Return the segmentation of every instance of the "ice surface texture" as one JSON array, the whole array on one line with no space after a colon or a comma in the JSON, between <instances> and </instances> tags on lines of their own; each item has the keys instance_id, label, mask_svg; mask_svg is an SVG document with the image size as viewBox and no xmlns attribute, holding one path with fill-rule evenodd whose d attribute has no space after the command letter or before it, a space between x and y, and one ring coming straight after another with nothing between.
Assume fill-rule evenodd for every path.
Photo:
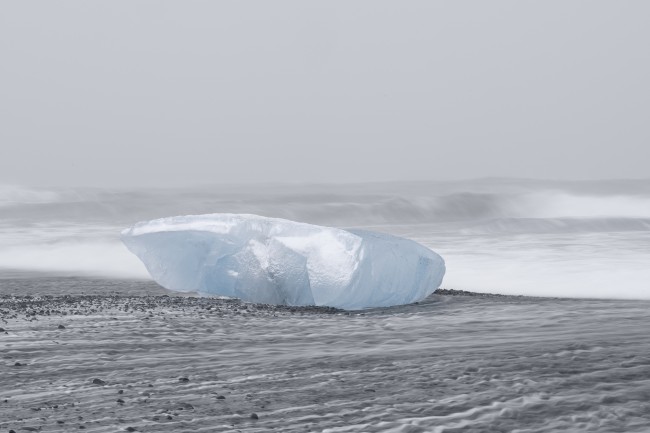
<instances>
[{"instance_id":1,"label":"ice surface texture","mask_svg":"<svg viewBox=\"0 0 650 433\"><path fill-rule=\"evenodd\" d=\"M142 260L152 277L165 288L176 291L235 297L251 302L292 305L314 305L353 309L388 306L410 303L423 299L439 287L445 272L444 261L439 255L414 241L374 232L359 230L345 230L253 215L231 214L212 214L208 215L169 217L140 223L122 232L122 240L130 250Z\"/></svg>"}]
</instances>

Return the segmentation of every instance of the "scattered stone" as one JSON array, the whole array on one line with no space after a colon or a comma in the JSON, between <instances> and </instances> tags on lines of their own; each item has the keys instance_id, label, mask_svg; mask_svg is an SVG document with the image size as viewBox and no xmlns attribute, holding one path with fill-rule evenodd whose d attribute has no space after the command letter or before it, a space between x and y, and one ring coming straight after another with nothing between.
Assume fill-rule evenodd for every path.
<instances>
[{"instance_id":1,"label":"scattered stone","mask_svg":"<svg viewBox=\"0 0 650 433\"><path fill-rule=\"evenodd\" d=\"M59 326L58 324L58 329L66 329L65 326L60 324Z\"/></svg>"},{"instance_id":2,"label":"scattered stone","mask_svg":"<svg viewBox=\"0 0 650 433\"><path fill-rule=\"evenodd\" d=\"M480 293L461 290L449 289L442 289L438 288L434 293L437 295L465 296L480 297L486 297L490 298L497 297L514 297L511 295L492 294L486 293ZM516 296L519 297L521 296Z\"/></svg>"},{"instance_id":3,"label":"scattered stone","mask_svg":"<svg viewBox=\"0 0 650 433\"><path fill-rule=\"evenodd\" d=\"M368 392L376 392L375 389L371 388L367 388L363 391Z\"/></svg>"},{"instance_id":4,"label":"scattered stone","mask_svg":"<svg viewBox=\"0 0 650 433\"><path fill-rule=\"evenodd\" d=\"M116 402L119 404L124 404L125 402L125 401L121 399L117 399Z\"/></svg>"},{"instance_id":5,"label":"scattered stone","mask_svg":"<svg viewBox=\"0 0 650 433\"><path fill-rule=\"evenodd\" d=\"M62 420L57 420L57 424L63 424L66 422Z\"/></svg>"},{"instance_id":6,"label":"scattered stone","mask_svg":"<svg viewBox=\"0 0 650 433\"><path fill-rule=\"evenodd\" d=\"M5 332L5 329L0 327L0 332Z\"/></svg>"},{"instance_id":7,"label":"scattered stone","mask_svg":"<svg viewBox=\"0 0 650 433\"><path fill-rule=\"evenodd\" d=\"M217 399L221 400L225 400L226 397L222 395L220 395L216 397Z\"/></svg>"},{"instance_id":8,"label":"scattered stone","mask_svg":"<svg viewBox=\"0 0 650 433\"><path fill-rule=\"evenodd\" d=\"M127 426L126 431L131 432L135 432L136 430L136 428L132 427L128 427Z\"/></svg>"},{"instance_id":9,"label":"scattered stone","mask_svg":"<svg viewBox=\"0 0 650 433\"><path fill-rule=\"evenodd\" d=\"M172 420L173 419L171 415L167 415L167 420Z\"/></svg>"},{"instance_id":10,"label":"scattered stone","mask_svg":"<svg viewBox=\"0 0 650 433\"><path fill-rule=\"evenodd\" d=\"M182 377L178 379L180 383L181 382L189 382L189 378L185 377Z\"/></svg>"},{"instance_id":11,"label":"scattered stone","mask_svg":"<svg viewBox=\"0 0 650 433\"><path fill-rule=\"evenodd\" d=\"M118 394L123 394L124 392L124 390L120 389L119 391L118 389Z\"/></svg>"},{"instance_id":12,"label":"scattered stone","mask_svg":"<svg viewBox=\"0 0 650 433\"><path fill-rule=\"evenodd\" d=\"M15 362L14 365L15 366L23 366L25 365L19 362Z\"/></svg>"},{"instance_id":13,"label":"scattered stone","mask_svg":"<svg viewBox=\"0 0 650 433\"><path fill-rule=\"evenodd\" d=\"M102 386L106 384L106 382L98 378L94 378L96 379L93 379L92 383L96 385L102 385Z\"/></svg>"},{"instance_id":14,"label":"scattered stone","mask_svg":"<svg viewBox=\"0 0 650 433\"><path fill-rule=\"evenodd\" d=\"M250 418L255 420L259 419L259 416L255 413L251 413Z\"/></svg>"}]
</instances>

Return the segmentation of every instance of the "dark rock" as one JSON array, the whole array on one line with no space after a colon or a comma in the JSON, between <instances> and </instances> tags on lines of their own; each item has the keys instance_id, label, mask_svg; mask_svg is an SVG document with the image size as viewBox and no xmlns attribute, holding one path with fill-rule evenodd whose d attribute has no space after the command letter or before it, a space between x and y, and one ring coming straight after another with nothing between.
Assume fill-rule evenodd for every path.
<instances>
[{"instance_id":1,"label":"dark rock","mask_svg":"<svg viewBox=\"0 0 650 433\"><path fill-rule=\"evenodd\" d=\"M96 378L94 379L93 379L92 383L96 385L102 385L102 386L106 384L106 382L100 379Z\"/></svg>"},{"instance_id":2,"label":"dark rock","mask_svg":"<svg viewBox=\"0 0 650 433\"><path fill-rule=\"evenodd\" d=\"M65 326L63 325L58 325L58 329L65 329Z\"/></svg>"},{"instance_id":3,"label":"dark rock","mask_svg":"<svg viewBox=\"0 0 650 433\"><path fill-rule=\"evenodd\" d=\"M22 366L25 365L20 363L20 362L16 362L15 361L14 366Z\"/></svg>"},{"instance_id":4,"label":"dark rock","mask_svg":"<svg viewBox=\"0 0 650 433\"><path fill-rule=\"evenodd\" d=\"M225 400L225 396L221 395L217 396L216 398L221 400Z\"/></svg>"},{"instance_id":5,"label":"dark rock","mask_svg":"<svg viewBox=\"0 0 650 433\"><path fill-rule=\"evenodd\" d=\"M62 420L57 420L57 424L63 424L66 422Z\"/></svg>"},{"instance_id":6,"label":"dark rock","mask_svg":"<svg viewBox=\"0 0 650 433\"><path fill-rule=\"evenodd\" d=\"M185 377L182 377L178 379L180 381L178 382L182 382L184 383L189 382L189 378Z\"/></svg>"},{"instance_id":7,"label":"dark rock","mask_svg":"<svg viewBox=\"0 0 650 433\"><path fill-rule=\"evenodd\" d=\"M259 416L255 413L251 413L250 418L255 420L259 419Z\"/></svg>"},{"instance_id":8,"label":"dark rock","mask_svg":"<svg viewBox=\"0 0 650 433\"><path fill-rule=\"evenodd\" d=\"M5 329L0 327L0 332L5 332Z\"/></svg>"},{"instance_id":9,"label":"dark rock","mask_svg":"<svg viewBox=\"0 0 650 433\"><path fill-rule=\"evenodd\" d=\"M124 404L125 402L125 401L121 399L117 399L116 402L119 404Z\"/></svg>"},{"instance_id":10,"label":"dark rock","mask_svg":"<svg viewBox=\"0 0 650 433\"><path fill-rule=\"evenodd\" d=\"M128 427L127 426L126 431L131 432L135 432L136 430L136 428L132 427Z\"/></svg>"},{"instance_id":11,"label":"dark rock","mask_svg":"<svg viewBox=\"0 0 650 433\"><path fill-rule=\"evenodd\" d=\"M167 420L172 420L173 419L171 415L169 415L165 418L167 418Z\"/></svg>"},{"instance_id":12,"label":"dark rock","mask_svg":"<svg viewBox=\"0 0 650 433\"><path fill-rule=\"evenodd\" d=\"M123 394L124 392L121 388L119 391L118 389L118 394Z\"/></svg>"}]
</instances>

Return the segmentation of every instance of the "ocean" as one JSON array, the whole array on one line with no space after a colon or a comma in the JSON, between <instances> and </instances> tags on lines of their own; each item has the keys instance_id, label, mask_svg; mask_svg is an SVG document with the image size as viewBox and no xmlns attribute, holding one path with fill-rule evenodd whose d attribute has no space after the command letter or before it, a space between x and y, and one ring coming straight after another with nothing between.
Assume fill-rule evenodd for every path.
<instances>
[{"instance_id":1,"label":"ocean","mask_svg":"<svg viewBox=\"0 0 650 433\"><path fill-rule=\"evenodd\" d=\"M206 186L178 189L50 189L0 186L0 430L67 431L80 428L90 432L127 431L450 432L551 432L555 431L650 432L650 213L650 180L566 182L498 179L468 181L321 185L252 185ZM411 238L437 251L448 265L442 291L414 305L356 311L301 307L275 307L170 292L152 282L141 264L119 241L119 232L137 221L166 216L217 212L250 213L346 228L364 228Z\"/></svg>"},{"instance_id":2,"label":"ocean","mask_svg":"<svg viewBox=\"0 0 650 433\"><path fill-rule=\"evenodd\" d=\"M489 179L475 181L316 185L243 185L165 189L39 189L0 185L0 275L18 271L66 275L148 279L148 274L137 258L129 253L119 240L120 231L138 221L167 216L224 212L249 213L345 228L365 228L411 238L441 254L448 265L443 288L513 295L616 299L650 299L650 180L562 182L524 180Z\"/></svg>"}]
</instances>

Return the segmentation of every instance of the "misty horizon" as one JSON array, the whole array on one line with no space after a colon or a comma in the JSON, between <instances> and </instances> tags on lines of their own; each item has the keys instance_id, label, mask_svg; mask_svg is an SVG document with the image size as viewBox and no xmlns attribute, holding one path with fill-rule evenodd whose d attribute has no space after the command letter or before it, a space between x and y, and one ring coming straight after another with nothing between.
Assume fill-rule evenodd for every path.
<instances>
[{"instance_id":1,"label":"misty horizon","mask_svg":"<svg viewBox=\"0 0 650 433\"><path fill-rule=\"evenodd\" d=\"M215 183L350 183L386 181L438 181L495 177L573 180L584 179L648 178L646 162L650 157L650 92L646 82L650 72L648 3L593 1L526 3L508 1L459 3L414 1L406 4L383 1L346 3L281 1L272 3L216 2L131 2L126 10L122 3L40 2L37 8L23 2L8 1L0 5L0 112L4 121L0 132L0 183L57 186L179 186Z\"/></svg>"},{"instance_id":2,"label":"misty horizon","mask_svg":"<svg viewBox=\"0 0 650 433\"><path fill-rule=\"evenodd\" d=\"M85 189L124 191L135 190L173 190L213 188L223 191L228 188L236 189L253 187L268 188L320 188L324 189L342 187L402 187L406 185L413 185L422 186L428 184L434 185L455 184L470 184L475 185L505 182L519 182L523 185L530 184L560 185L605 184L609 187L618 184L633 184L635 190L646 181L650 189L650 177L581 178L576 179L494 176L487 176L483 177L476 177L441 179L410 179L388 180L384 179L359 181L328 180L324 181L302 181L298 180L276 181L251 180L231 181L211 181L179 182L172 184L164 184L143 182L128 184L75 184L37 183L0 181L0 188L20 188L44 190Z\"/></svg>"}]
</instances>

